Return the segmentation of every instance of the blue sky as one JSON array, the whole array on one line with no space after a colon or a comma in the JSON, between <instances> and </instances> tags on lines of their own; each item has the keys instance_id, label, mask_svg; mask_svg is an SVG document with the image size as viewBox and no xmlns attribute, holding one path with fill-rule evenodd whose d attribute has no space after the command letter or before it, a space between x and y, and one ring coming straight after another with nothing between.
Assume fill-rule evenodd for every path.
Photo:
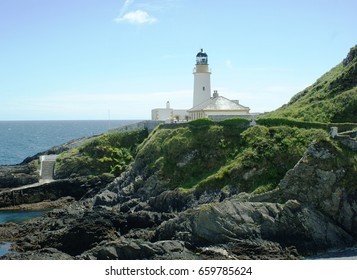
<instances>
[{"instance_id":1,"label":"blue sky","mask_svg":"<svg viewBox=\"0 0 357 280\"><path fill-rule=\"evenodd\" d=\"M254 112L270 111L286 103L295 94L314 82L324 73L340 62L357 42L356 36L357 20L355 14L357 4L356 0L298 0L294 1L272 0L156 0L149 1L125 0L0 0L0 120L32 120L107 119L109 114L111 119L149 119L152 108L165 107L167 99L175 109L192 108L193 69L197 52L202 48L207 52L212 73L211 79L212 89L217 89L222 96L238 100Z\"/></svg>"}]
</instances>

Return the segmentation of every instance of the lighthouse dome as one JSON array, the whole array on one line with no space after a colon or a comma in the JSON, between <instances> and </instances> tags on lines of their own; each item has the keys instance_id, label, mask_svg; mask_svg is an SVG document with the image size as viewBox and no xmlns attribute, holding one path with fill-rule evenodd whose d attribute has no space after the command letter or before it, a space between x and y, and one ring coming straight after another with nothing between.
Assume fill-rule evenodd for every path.
<instances>
[{"instance_id":1,"label":"lighthouse dome","mask_svg":"<svg viewBox=\"0 0 357 280\"><path fill-rule=\"evenodd\" d=\"M208 64L208 56L204 51L203 53L203 49L201 49L201 50L196 56L196 64Z\"/></svg>"}]
</instances>

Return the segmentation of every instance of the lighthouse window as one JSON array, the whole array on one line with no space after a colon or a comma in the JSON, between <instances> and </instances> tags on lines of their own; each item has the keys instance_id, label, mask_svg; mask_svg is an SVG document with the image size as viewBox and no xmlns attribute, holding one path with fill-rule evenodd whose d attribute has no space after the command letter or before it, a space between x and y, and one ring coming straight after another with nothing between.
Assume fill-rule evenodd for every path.
<instances>
[{"instance_id":1,"label":"lighthouse window","mask_svg":"<svg viewBox=\"0 0 357 280\"><path fill-rule=\"evenodd\" d=\"M205 86L203 86L203 91L205 91Z\"/></svg>"}]
</instances>

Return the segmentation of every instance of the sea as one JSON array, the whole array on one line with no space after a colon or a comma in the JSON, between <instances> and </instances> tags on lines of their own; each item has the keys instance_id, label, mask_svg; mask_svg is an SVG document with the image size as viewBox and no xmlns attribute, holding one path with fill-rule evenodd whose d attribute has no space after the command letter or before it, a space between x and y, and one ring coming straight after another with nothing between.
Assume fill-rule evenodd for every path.
<instances>
[{"instance_id":1,"label":"sea","mask_svg":"<svg viewBox=\"0 0 357 280\"><path fill-rule=\"evenodd\" d=\"M134 123L140 120L74 120L72 121L0 121L0 165L11 165L18 164L28 157L44 151L54 146L60 145L71 140L83 137L97 135L108 131L108 130Z\"/></svg>"},{"instance_id":2,"label":"sea","mask_svg":"<svg viewBox=\"0 0 357 280\"><path fill-rule=\"evenodd\" d=\"M41 210L31 211L19 210L15 210L17 211L0 211L0 224L7 223L21 223L25 221L42 215L48 211Z\"/></svg>"},{"instance_id":3,"label":"sea","mask_svg":"<svg viewBox=\"0 0 357 280\"><path fill-rule=\"evenodd\" d=\"M25 221L42 215L48 211L46 210L38 210L36 211L0 211L0 224L7 223L21 223ZM0 256L2 256L7 253L8 253L11 247L12 242L8 242L5 240L0 240Z\"/></svg>"}]
</instances>

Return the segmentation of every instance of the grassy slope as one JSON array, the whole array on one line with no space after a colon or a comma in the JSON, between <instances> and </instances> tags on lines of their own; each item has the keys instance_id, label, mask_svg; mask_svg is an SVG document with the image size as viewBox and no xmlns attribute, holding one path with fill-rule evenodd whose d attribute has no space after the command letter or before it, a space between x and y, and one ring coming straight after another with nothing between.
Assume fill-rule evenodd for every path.
<instances>
[{"instance_id":1,"label":"grassy slope","mask_svg":"<svg viewBox=\"0 0 357 280\"><path fill-rule=\"evenodd\" d=\"M331 122L357 122L357 45L351 50L345 60L325 74L312 85L293 97L288 104L267 115L269 117L288 117L304 121Z\"/></svg>"},{"instance_id":2,"label":"grassy slope","mask_svg":"<svg viewBox=\"0 0 357 280\"><path fill-rule=\"evenodd\" d=\"M75 150L62 154L57 165L57 173L63 177L76 176L101 175L105 173L110 173L116 176L130 163L134 161L134 168L147 179L154 174L160 179L160 191L167 189L178 189L184 192L192 192L199 194L205 191L226 190L232 193L245 191L259 193L274 189L289 169L293 167L303 155L309 145L314 141L331 141L325 129L291 127L286 125L272 126L259 125L249 128L245 121L214 123L201 120L195 124L157 127L148 137L144 131L140 131L110 134L105 134ZM352 158L355 163L356 157Z\"/></svg>"},{"instance_id":3,"label":"grassy slope","mask_svg":"<svg viewBox=\"0 0 357 280\"><path fill-rule=\"evenodd\" d=\"M133 161L136 154L137 146L144 141L147 136L146 130L135 130L137 131L123 132L114 132L101 135L87 142L78 148L61 154L57 161L55 173L57 178L65 178L79 176L97 176L105 173L117 176Z\"/></svg>"},{"instance_id":4,"label":"grassy slope","mask_svg":"<svg viewBox=\"0 0 357 280\"><path fill-rule=\"evenodd\" d=\"M178 188L184 191L194 191L199 193L209 190L216 190L228 188L232 191L260 192L275 188L288 170L293 167L302 156L308 145L316 139L327 139L328 135L324 130L295 128L284 126L273 127L257 126L248 128L240 126L225 126L221 124L207 124L209 125L193 126L189 125L176 128L159 128L151 134L143 144L139 146L136 163L145 174L157 174L165 184L165 188L170 189Z\"/></svg>"}]
</instances>

